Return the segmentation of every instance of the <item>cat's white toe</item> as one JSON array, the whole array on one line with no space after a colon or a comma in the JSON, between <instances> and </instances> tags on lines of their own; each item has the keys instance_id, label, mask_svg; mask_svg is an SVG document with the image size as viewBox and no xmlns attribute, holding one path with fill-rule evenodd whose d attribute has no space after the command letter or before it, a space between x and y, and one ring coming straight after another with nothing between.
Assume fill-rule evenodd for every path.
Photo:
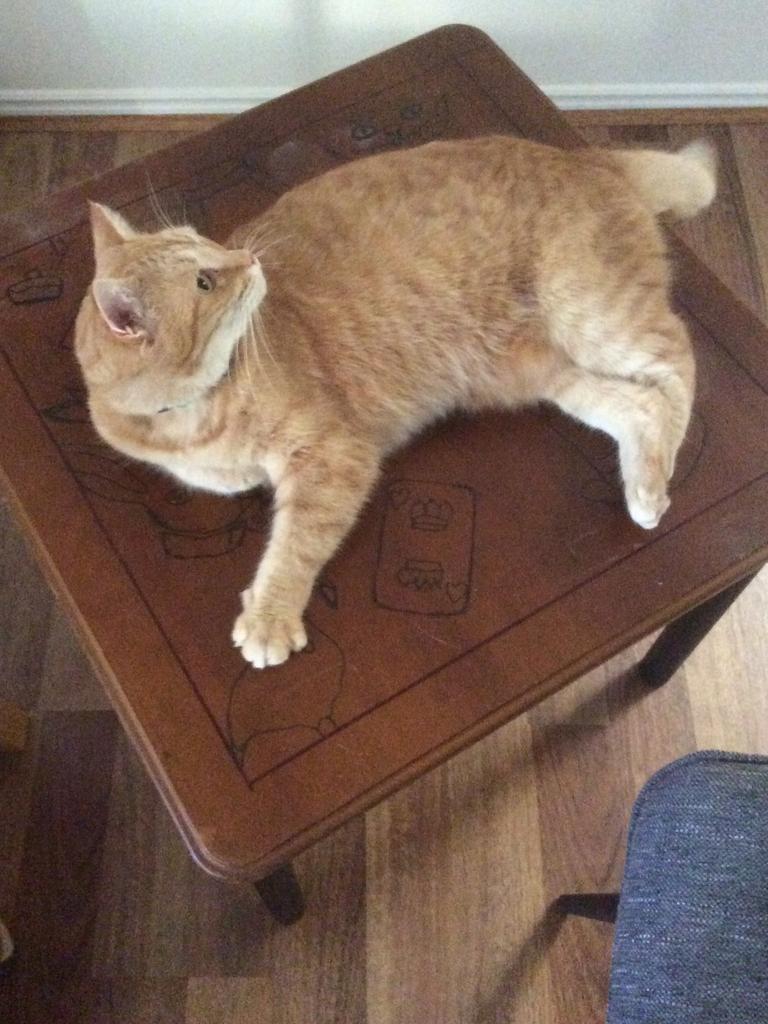
<instances>
[{"instance_id":1,"label":"cat's white toe","mask_svg":"<svg viewBox=\"0 0 768 1024\"><path fill-rule=\"evenodd\" d=\"M256 670L279 665L286 661L292 652L302 650L307 644L306 632L299 617L291 616L282 616L261 612L252 605L241 613L235 623L232 636L234 645L240 648L243 656Z\"/></svg>"},{"instance_id":2,"label":"cat's white toe","mask_svg":"<svg viewBox=\"0 0 768 1024\"><path fill-rule=\"evenodd\" d=\"M657 527L663 515L669 507L671 501L665 491L654 491L642 485L627 491L627 503L629 514L636 524L645 529L649 530Z\"/></svg>"}]
</instances>

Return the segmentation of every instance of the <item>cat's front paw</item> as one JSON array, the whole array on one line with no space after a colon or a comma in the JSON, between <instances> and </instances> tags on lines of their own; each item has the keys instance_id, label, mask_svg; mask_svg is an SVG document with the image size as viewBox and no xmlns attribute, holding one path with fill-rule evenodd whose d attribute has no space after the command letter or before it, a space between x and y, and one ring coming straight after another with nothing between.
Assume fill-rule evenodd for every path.
<instances>
[{"instance_id":1,"label":"cat's front paw","mask_svg":"<svg viewBox=\"0 0 768 1024\"><path fill-rule=\"evenodd\" d=\"M281 664L289 657L290 653L302 650L307 645L307 637L300 614L287 613L267 606L254 598L247 590L244 596L244 609L235 622L232 635L233 643L240 648L245 660L258 669Z\"/></svg>"},{"instance_id":2,"label":"cat's front paw","mask_svg":"<svg viewBox=\"0 0 768 1024\"><path fill-rule=\"evenodd\" d=\"M628 510L632 519L644 529L650 530L657 527L661 518L671 504L664 483L653 488L645 486L628 487L626 495Z\"/></svg>"}]
</instances>

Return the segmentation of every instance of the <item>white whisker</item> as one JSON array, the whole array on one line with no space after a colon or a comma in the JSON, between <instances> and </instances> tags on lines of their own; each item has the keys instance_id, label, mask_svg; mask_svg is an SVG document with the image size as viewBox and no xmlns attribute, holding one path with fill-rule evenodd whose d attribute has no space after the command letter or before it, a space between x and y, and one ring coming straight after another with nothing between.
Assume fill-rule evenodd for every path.
<instances>
[{"instance_id":1,"label":"white whisker","mask_svg":"<svg viewBox=\"0 0 768 1024\"><path fill-rule=\"evenodd\" d=\"M290 234L274 238L268 241L258 249L254 253L258 258L271 249L276 245L281 244L286 241L292 240L297 236Z\"/></svg>"},{"instance_id":2,"label":"white whisker","mask_svg":"<svg viewBox=\"0 0 768 1024\"><path fill-rule=\"evenodd\" d=\"M296 235L276 235L277 225L267 222L255 225L254 229L244 238L242 247L253 253L261 262L266 253L287 241L293 239ZM280 264L270 258L270 265L279 266Z\"/></svg>"},{"instance_id":3,"label":"white whisker","mask_svg":"<svg viewBox=\"0 0 768 1024\"><path fill-rule=\"evenodd\" d=\"M262 335L261 326L258 319L258 311L256 310L252 315L249 322L251 329L253 348L258 364L260 375L262 376L268 387L272 388L273 383L269 373L261 357L261 349L264 339Z\"/></svg>"},{"instance_id":4,"label":"white whisker","mask_svg":"<svg viewBox=\"0 0 768 1024\"><path fill-rule=\"evenodd\" d=\"M261 310L258 306L254 311L252 321L254 318L258 327L259 337L270 359L275 367L278 368L278 363L275 357L269 342Z\"/></svg>"},{"instance_id":5,"label":"white whisker","mask_svg":"<svg viewBox=\"0 0 768 1024\"><path fill-rule=\"evenodd\" d=\"M149 170L145 168L145 172L149 191L149 198L152 209L161 227L172 229L174 226L168 215L163 209L151 180Z\"/></svg>"}]
</instances>

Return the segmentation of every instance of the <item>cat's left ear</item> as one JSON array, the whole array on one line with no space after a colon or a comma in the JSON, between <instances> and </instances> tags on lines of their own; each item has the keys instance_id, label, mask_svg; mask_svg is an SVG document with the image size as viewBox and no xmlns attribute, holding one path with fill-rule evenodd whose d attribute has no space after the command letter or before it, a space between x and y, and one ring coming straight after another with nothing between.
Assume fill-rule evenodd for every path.
<instances>
[{"instance_id":1,"label":"cat's left ear","mask_svg":"<svg viewBox=\"0 0 768 1024\"><path fill-rule=\"evenodd\" d=\"M90 216L96 260L98 262L100 256L104 250L121 244L135 235L134 230L122 215L106 206L93 202L89 202Z\"/></svg>"},{"instance_id":2,"label":"cat's left ear","mask_svg":"<svg viewBox=\"0 0 768 1024\"><path fill-rule=\"evenodd\" d=\"M146 338L148 334L148 318L141 301L127 281L113 278L97 278L92 285L93 297L106 324L113 333L121 338L128 340L134 339L138 340Z\"/></svg>"}]
</instances>

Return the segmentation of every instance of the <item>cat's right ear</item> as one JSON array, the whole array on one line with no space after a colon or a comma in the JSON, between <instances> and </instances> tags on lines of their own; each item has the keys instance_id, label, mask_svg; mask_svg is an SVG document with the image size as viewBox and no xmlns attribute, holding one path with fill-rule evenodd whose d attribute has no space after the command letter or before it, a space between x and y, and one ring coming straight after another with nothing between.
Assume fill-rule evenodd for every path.
<instances>
[{"instance_id":1,"label":"cat's right ear","mask_svg":"<svg viewBox=\"0 0 768 1024\"><path fill-rule=\"evenodd\" d=\"M96 261L98 263L101 254L107 249L121 244L130 238L134 237L135 232L122 215L106 206L89 200L90 216Z\"/></svg>"},{"instance_id":2,"label":"cat's right ear","mask_svg":"<svg viewBox=\"0 0 768 1024\"><path fill-rule=\"evenodd\" d=\"M114 335L126 340L142 340L148 337L148 319L141 301L133 290L128 282L119 279L107 278L95 278L92 287L93 297L104 321Z\"/></svg>"}]
</instances>

